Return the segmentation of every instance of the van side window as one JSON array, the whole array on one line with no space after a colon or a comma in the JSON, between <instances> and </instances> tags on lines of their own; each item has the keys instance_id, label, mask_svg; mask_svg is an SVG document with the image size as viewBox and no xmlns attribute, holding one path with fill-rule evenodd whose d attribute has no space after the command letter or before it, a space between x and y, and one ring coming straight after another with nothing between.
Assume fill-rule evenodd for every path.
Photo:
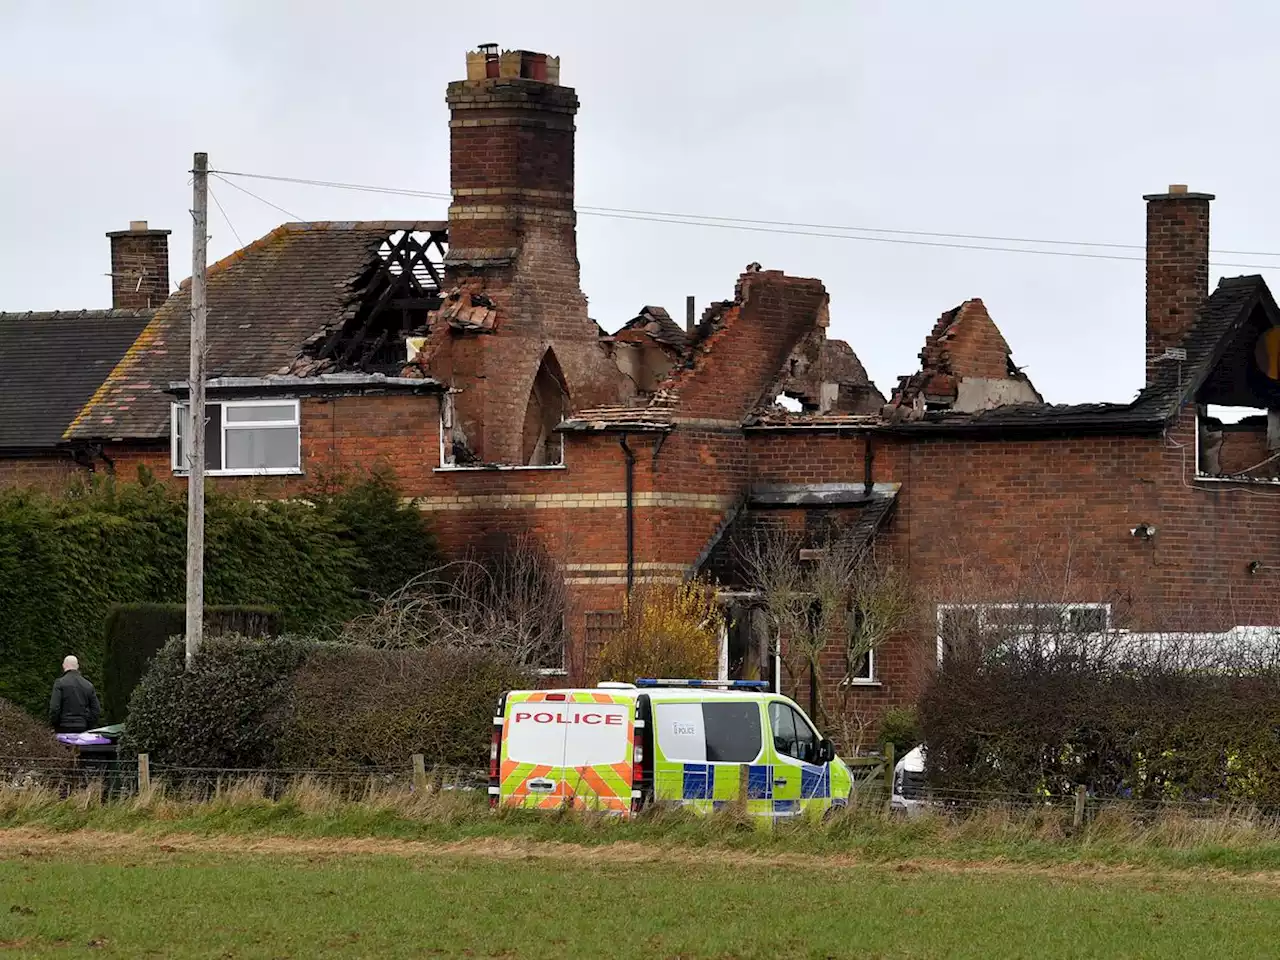
<instances>
[{"instance_id":1,"label":"van side window","mask_svg":"<svg viewBox=\"0 0 1280 960\"><path fill-rule=\"evenodd\" d=\"M778 753L788 756L794 756L796 745L795 729L792 711L787 705L779 702L771 702L769 706L769 715L775 749Z\"/></svg>"},{"instance_id":2,"label":"van side window","mask_svg":"<svg viewBox=\"0 0 1280 960\"><path fill-rule=\"evenodd\" d=\"M819 738L807 720L796 712L790 705L776 701L769 704L769 713L776 751L787 757L809 763L816 762Z\"/></svg>"},{"instance_id":3,"label":"van side window","mask_svg":"<svg viewBox=\"0 0 1280 960\"><path fill-rule=\"evenodd\" d=\"M762 745L762 727L758 702L718 702L684 703L661 702L655 705L657 744L663 756L670 761L701 763L712 762L747 763L755 761L760 756Z\"/></svg>"},{"instance_id":4,"label":"van side window","mask_svg":"<svg viewBox=\"0 0 1280 960\"><path fill-rule=\"evenodd\" d=\"M754 702L707 702L702 705L705 729L706 749L706 760L712 762L748 763L756 760L761 751L762 737L759 704Z\"/></svg>"}]
</instances>

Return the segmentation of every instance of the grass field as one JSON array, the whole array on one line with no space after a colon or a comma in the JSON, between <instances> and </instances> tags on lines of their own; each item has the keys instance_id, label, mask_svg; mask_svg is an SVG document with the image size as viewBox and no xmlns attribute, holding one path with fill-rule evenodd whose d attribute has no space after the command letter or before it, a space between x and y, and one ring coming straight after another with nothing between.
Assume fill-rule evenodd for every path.
<instances>
[{"instance_id":1,"label":"grass field","mask_svg":"<svg viewBox=\"0 0 1280 960\"><path fill-rule=\"evenodd\" d=\"M448 846L397 841L291 840L44 832L23 828L0 831L0 947L26 956L213 957L942 957L1262 957L1274 955L1280 922L1280 881L1275 877L992 864L963 866L942 862L872 864L810 856L660 849L634 844L589 847L495 840L464 841Z\"/></svg>"},{"instance_id":2,"label":"grass field","mask_svg":"<svg viewBox=\"0 0 1280 960\"><path fill-rule=\"evenodd\" d=\"M1275 957L1280 939L1280 824L1242 812L1204 819L1175 809L1157 815L1109 809L1078 832L1063 811L990 809L965 816L886 821L868 810L764 832L733 812L704 818L662 813L627 822L584 815L492 815L481 795L375 790L354 803L312 782L299 782L279 799L266 800L252 781L197 802L163 794L106 803L89 791L63 800L46 789L0 790L0 955L158 957L868 957Z\"/></svg>"}]
</instances>

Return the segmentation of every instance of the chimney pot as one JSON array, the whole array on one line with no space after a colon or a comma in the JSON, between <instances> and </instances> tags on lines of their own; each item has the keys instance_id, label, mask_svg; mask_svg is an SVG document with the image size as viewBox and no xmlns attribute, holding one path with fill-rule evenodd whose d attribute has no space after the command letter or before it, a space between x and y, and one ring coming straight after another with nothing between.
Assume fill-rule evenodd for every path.
<instances>
[{"instance_id":1,"label":"chimney pot","mask_svg":"<svg viewBox=\"0 0 1280 960\"><path fill-rule=\"evenodd\" d=\"M1172 195L1175 194L1186 194L1188 191L1188 186L1185 184L1171 184L1168 188L1168 193Z\"/></svg>"},{"instance_id":2,"label":"chimney pot","mask_svg":"<svg viewBox=\"0 0 1280 960\"><path fill-rule=\"evenodd\" d=\"M145 220L134 220L130 222L129 228L131 232L144 232L148 230L148 222Z\"/></svg>"}]
</instances>

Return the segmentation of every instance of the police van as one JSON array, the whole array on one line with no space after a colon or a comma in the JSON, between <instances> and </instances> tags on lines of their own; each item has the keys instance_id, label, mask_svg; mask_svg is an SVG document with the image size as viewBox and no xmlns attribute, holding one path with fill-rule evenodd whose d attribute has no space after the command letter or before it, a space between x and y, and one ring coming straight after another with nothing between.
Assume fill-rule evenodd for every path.
<instances>
[{"instance_id":1,"label":"police van","mask_svg":"<svg viewBox=\"0 0 1280 960\"><path fill-rule=\"evenodd\" d=\"M776 818L822 813L847 803L854 782L849 769L793 700L769 691L765 681L644 680L629 683L602 683L597 688L511 691L499 699L491 745L489 795L494 807L550 810L567 807L630 815L652 804L676 803L705 813L737 802L753 815Z\"/></svg>"}]
</instances>

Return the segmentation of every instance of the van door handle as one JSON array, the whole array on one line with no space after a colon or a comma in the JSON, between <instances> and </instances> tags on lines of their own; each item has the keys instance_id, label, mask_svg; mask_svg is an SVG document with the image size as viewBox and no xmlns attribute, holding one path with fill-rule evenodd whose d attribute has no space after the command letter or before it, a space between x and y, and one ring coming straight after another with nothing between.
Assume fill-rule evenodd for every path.
<instances>
[{"instance_id":1,"label":"van door handle","mask_svg":"<svg viewBox=\"0 0 1280 960\"><path fill-rule=\"evenodd\" d=\"M781 778L775 777L774 780L775 785L787 785L788 781L786 778Z\"/></svg>"}]
</instances>

